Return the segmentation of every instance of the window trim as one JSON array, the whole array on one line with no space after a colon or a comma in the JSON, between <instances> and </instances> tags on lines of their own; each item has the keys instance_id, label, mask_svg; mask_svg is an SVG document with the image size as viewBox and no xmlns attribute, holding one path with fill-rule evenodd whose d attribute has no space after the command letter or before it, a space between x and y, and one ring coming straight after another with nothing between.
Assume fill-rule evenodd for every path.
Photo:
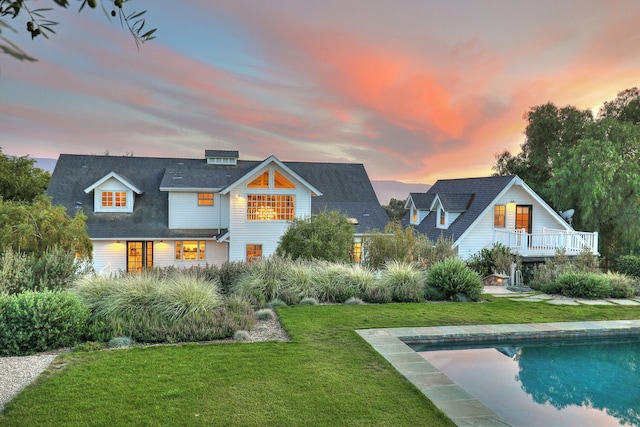
<instances>
[{"instance_id":1,"label":"window trim","mask_svg":"<svg viewBox=\"0 0 640 427\"><path fill-rule=\"evenodd\" d=\"M262 258L263 254L263 244L246 244L245 249L245 260L247 264Z\"/></svg>"},{"instance_id":2,"label":"window trim","mask_svg":"<svg viewBox=\"0 0 640 427\"><path fill-rule=\"evenodd\" d=\"M494 205L494 217L493 224L494 228L506 228L506 211L507 213L506 205ZM501 213L497 212L499 208L503 212ZM501 225L500 222L500 218L501 220Z\"/></svg>"},{"instance_id":3,"label":"window trim","mask_svg":"<svg viewBox=\"0 0 640 427\"><path fill-rule=\"evenodd\" d=\"M295 195L291 194L247 194L246 217L246 221L290 221L295 219L295 212L296 208L295 199Z\"/></svg>"},{"instance_id":4,"label":"window trim","mask_svg":"<svg viewBox=\"0 0 640 427\"><path fill-rule=\"evenodd\" d=\"M215 201L214 203L215 197L213 192L198 192L197 197L197 205L203 207L213 207L215 203Z\"/></svg>"},{"instance_id":5,"label":"window trim","mask_svg":"<svg viewBox=\"0 0 640 427\"><path fill-rule=\"evenodd\" d=\"M98 211L108 212L109 211L117 211L128 210L131 208L128 206L129 198L129 192L124 190L109 189L100 190L100 203Z\"/></svg>"},{"instance_id":6,"label":"window trim","mask_svg":"<svg viewBox=\"0 0 640 427\"><path fill-rule=\"evenodd\" d=\"M176 240L174 243L174 261L183 262L197 262L206 261L206 240ZM186 243L192 244L194 241L196 246L195 253L195 258L185 259L184 255L185 253L184 248Z\"/></svg>"}]
</instances>

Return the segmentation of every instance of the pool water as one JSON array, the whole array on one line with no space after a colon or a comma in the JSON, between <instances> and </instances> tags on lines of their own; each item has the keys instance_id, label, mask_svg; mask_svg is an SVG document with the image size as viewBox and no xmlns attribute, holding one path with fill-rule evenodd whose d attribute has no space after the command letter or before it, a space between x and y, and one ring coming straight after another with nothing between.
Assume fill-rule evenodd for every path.
<instances>
[{"instance_id":1,"label":"pool water","mask_svg":"<svg viewBox=\"0 0 640 427\"><path fill-rule=\"evenodd\" d=\"M604 340L565 340L559 341L537 340L476 344L471 348L450 347L433 349L432 345L420 345L412 346L424 358L514 426L618 426L623 425L640 426L640 338L635 338Z\"/></svg>"}]
</instances>

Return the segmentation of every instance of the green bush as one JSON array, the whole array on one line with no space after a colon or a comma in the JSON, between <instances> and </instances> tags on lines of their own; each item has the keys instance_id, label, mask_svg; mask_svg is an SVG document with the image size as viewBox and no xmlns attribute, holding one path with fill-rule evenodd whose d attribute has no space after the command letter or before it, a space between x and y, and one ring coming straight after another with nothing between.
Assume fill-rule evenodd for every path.
<instances>
[{"instance_id":1,"label":"green bush","mask_svg":"<svg viewBox=\"0 0 640 427\"><path fill-rule=\"evenodd\" d=\"M381 281L377 281L366 287L363 291L363 300L367 302L372 303L383 304L392 302L393 298L392 289L384 283L379 282Z\"/></svg>"},{"instance_id":2,"label":"green bush","mask_svg":"<svg viewBox=\"0 0 640 427\"><path fill-rule=\"evenodd\" d=\"M268 320L272 320L276 317L272 309L262 309L256 312L256 316L257 320L261 320L264 321Z\"/></svg>"},{"instance_id":3,"label":"green bush","mask_svg":"<svg viewBox=\"0 0 640 427\"><path fill-rule=\"evenodd\" d=\"M33 274L29 258L26 254L8 249L0 255L0 294L16 294L28 290L33 290Z\"/></svg>"},{"instance_id":4,"label":"green bush","mask_svg":"<svg viewBox=\"0 0 640 427\"><path fill-rule=\"evenodd\" d=\"M640 278L640 256L634 255L626 255L619 258L616 263L615 270L619 273L629 276Z\"/></svg>"},{"instance_id":5,"label":"green bush","mask_svg":"<svg viewBox=\"0 0 640 427\"><path fill-rule=\"evenodd\" d=\"M310 297L304 297L299 303L299 305L304 306L315 306L319 304L317 300L317 299Z\"/></svg>"},{"instance_id":6,"label":"green bush","mask_svg":"<svg viewBox=\"0 0 640 427\"><path fill-rule=\"evenodd\" d=\"M205 269L212 280L216 278L219 282L221 292L225 295L230 295L232 290L237 283L240 277L248 271L249 267L247 263L239 261L226 261L219 267L214 265L205 267Z\"/></svg>"},{"instance_id":7,"label":"green bush","mask_svg":"<svg viewBox=\"0 0 640 427\"><path fill-rule=\"evenodd\" d=\"M556 287L554 283L560 275L566 272L575 271L576 267L571 262L563 249L556 250L554 259L545 259L544 264L537 264L532 270L532 277L529 286L533 289L549 293L556 293L544 289L552 289Z\"/></svg>"},{"instance_id":8,"label":"green bush","mask_svg":"<svg viewBox=\"0 0 640 427\"><path fill-rule=\"evenodd\" d=\"M612 292L610 281L605 275L593 273L581 272L566 272L558 277L557 282L558 286L562 289L562 294L569 297L584 298L590 298L592 299L610 297Z\"/></svg>"},{"instance_id":9,"label":"green bush","mask_svg":"<svg viewBox=\"0 0 640 427\"><path fill-rule=\"evenodd\" d=\"M75 253L68 250L63 250L56 247L52 248L47 248L41 255L30 257L32 268L34 287L39 290L47 289L52 290L62 290L69 289L74 281L83 275L94 273L93 268L88 258L76 258Z\"/></svg>"},{"instance_id":10,"label":"green bush","mask_svg":"<svg viewBox=\"0 0 640 427\"><path fill-rule=\"evenodd\" d=\"M318 278L318 272L312 263L299 259L292 262L284 273L284 285L285 291L283 292L282 299L293 305L298 303L303 299L308 297L315 298L316 294L315 284Z\"/></svg>"},{"instance_id":11,"label":"green bush","mask_svg":"<svg viewBox=\"0 0 640 427\"><path fill-rule=\"evenodd\" d=\"M236 329L255 323L253 311L248 303L239 298L226 300L219 292L218 283L206 280L200 272L190 270L184 271L176 271L155 272L124 276L112 279L101 277L87 277L77 282L74 289L91 312L87 338L92 340L107 341L115 336L127 336L138 342L163 342L204 341L231 336Z\"/></svg>"},{"instance_id":12,"label":"green bush","mask_svg":"<svg viewBox=\"0 0 640 427\"><path fill-rule=\"evenodd\" d=\"M624 275L624 274L609 272L605 275L609 281L611 288L611 298L630 298L639 294L638 287L640 280L636 278Z\"/></svg>"},{"instance_id":13,"label":"green bush","mask_svg":"<svg viewBox=\"0 0 640 427\"><path fill-rule=\"evenodd\" d=\"M496 242L490 249L484 248L478 253L472 255L468 263L469 267L480 274L481 277L485 277L491 274L496 273L510 274L511 264L515 262L516 264L516 269L521 269L522 267L520 256L511 255L511 250L506 246Z\"/></svg>"},{"instance_id":14,"label":"green bush","mask_svg":"<svg viewBox=\"0 0 640 427\"><path fill-rule=\"evenodd\" d=\"M450 258L436 264L429 269L427 273L426 282L427 286L432 289L441 290L447 300L459 300L465 298L475 301L480 300L483 288L482 280L478 273L471 269L462 260Z\"/></svg>"},{"instance_id":15,"label":"green bush","mask_svg":"<svg viewBox=\"0 0 640 427\"><path fill-rule=\"evenodd\" d=\"M253 305L257 308L262 308L269 301L280 297L280 293L283 288L286 271L289 267L290 261L283 258L275 257L259 258L249 264L246 272L239 277L236 284L232 289L231 294L241 295Z\"/></svg>"},{"instance_id":16,"label":"green bush","mask_svg":"<svg viewBox=\"0 0 640 427\"><path fill-rule=\"evenodd\" d=\"M360 297L362 291L356 281L347 278L352 267L347 264L338 264L323 262L315 264L314 268L316 273L315 293L321 302L336 303L342 303L352 297Z\"/></svg>"},{"instance_id":17,"label":"green bush","mask_svg":"<svg viewBox=\"0 0 640 427\"><path fill-rule=\"evenodd\" d=\"M412 263L405 263L396 261L392 261L386 264L385 269L381 272L381 276L380 280L382 285L391 289L392 299L398 302L420 302L424 301L424 284L419 269Z\"/></svg>"},{"instance_id":18,"label":"green bush","mask_svg":"<svg viewBox=\"0 0 640 427\"><path fill-rule=\"evenodd\" d=\"M26 355L75 345L83 334L85 325L89 316L89 312L76 296L68 292L56 292L47 290L40 292L26 291L13 295L0 295L0 355L9 356L15 356Z\"/></svg>"}]
</instances>

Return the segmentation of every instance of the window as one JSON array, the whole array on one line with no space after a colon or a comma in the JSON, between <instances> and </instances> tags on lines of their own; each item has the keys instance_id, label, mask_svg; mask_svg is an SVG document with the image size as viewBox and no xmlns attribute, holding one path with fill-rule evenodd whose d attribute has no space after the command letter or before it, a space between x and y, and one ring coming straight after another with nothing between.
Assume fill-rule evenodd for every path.
<instances>
[{"instance_id":1,"label":"window","mask_svg":"<svg viewBox=\"0 0 640 427\"><path fill-rule=\"evenodd\" d=\"M494 208L494 227L500 227L504 228L506 225L506 205L495 205Z\"/></svg>"},{"instance_id":2,"label":"window","mask_svg":"<svg viewBox=\"0 0 640 427\"><path fill-rule=\"evenodd\" d=\"M440 211L440 217L439 221L440 225L444 226L446 223L446 214L445 210L441 208Z\"/></svg>"},{"instance_id":3,"label":"window","mask_svg":"<svg viewBox=\"0 0 640 427\"><path fill-rule=\"evenodd\" d=\"M198 193L198 206L213 206L214 204L214 197L213 193Z\"/></svg>"},{"instance_id":4,"label":"window","mask_svg":"<svg viewBox=\"0 0 640 427\"><path fill-rule=\"evenodd\" d=\"M274 187L277 188L295 188L295 185L292 183L277 171L274 171Z\"/></svg>"},{"instance_id":5,"label":"window","mask_svg":"<svg viewBox=\"0 0 640 427\"><path fill-rule=\"evenodd\" d=\"M260 244L248 244L246 247L246 261L247 263L251 263L253 261L262 257L262 245Z\"/></svg>"},{"instance_id":6,"label":"window","mask_svg":"<svg viewBox=\"0 0 640 427\"><path fill-rule=\"evenodd\" d=\"M412 209L412 215L413 221L414 223L418 221L418 212L416 208L414 206Z\"/></svg>"},{"instance_id":7,"label":"window","mask_svg":"<svg viewBox=\"0 0 640 427\"><path fill-rule=\"evenodd\" d=\"M247 219L260 221L281 220L293 220L295 213L295 197L292 195L247 195Z\"/></svg>"},{"instance_id":8,"label":"window","mask_svg":"<svg viewBox=\"0 0 640 427\"><path fill-rule=\"evenodd\" d=\"M205 253L206 241L175 241L175 259L178 261L188 261L205 260Z\"/></svg>"},{"instance_id":9,"label":"window","mask_svg":"<svg viewBox=\"0 0 640 427\"><path fill-rule=\"evenodd\" d=\"M269 188L269 173L270 172L266 171L248 184L247 185L248 188Z\"/></svg>"},{"instance_id":10,"label":"window","mask_svg":"<svg viewBox=\"0 0 640 427\"><path fill-rule=\"evenodd\" d=\"M352 257L352 262L356 263L360 263L362 258L362 242L353 242L351 257Z\"/></svg>"},{"instance_id":11,"label":"window","mask_svg":"<svg viewBox=\"0 0 640 427\"><path fill-rule=\"evenodd\" d=\"M127 195L125 191L103 191L101 194L101 203L102 207L118 207L122 208L127 206Z\"/></svg>"}]
</instances>

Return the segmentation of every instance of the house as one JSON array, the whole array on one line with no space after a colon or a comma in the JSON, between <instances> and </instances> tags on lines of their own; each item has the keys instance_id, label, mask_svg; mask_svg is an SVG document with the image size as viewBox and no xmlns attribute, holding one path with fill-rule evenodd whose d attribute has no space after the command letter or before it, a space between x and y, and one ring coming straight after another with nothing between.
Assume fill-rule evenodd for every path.
<instances>
[{"instance_id":1,"label":"house","mask_svg":"<svg viewBox=\"0 0 640 427\"><path fill-rule=\"evenodd\" d=\"M496 242L509 247L513 253L521 256L524 262L535 262L554 256L557 249L564 249L568 255L577 255L586 247L594 254L598 255L598 232L577 232L517 175L475 178L439 180L425 193L411 193L404 205L409 211L404 221L435 242L440 236L453 240L459 256L467 260L482 249L492 247Z\"/></svg>"},{"instance_id":2,"label":"house","mask_svg":"<svg viewBox=\"0 0 640 427\"><path fill-rule=\"evenodd\" d=\"M238 151L206 150L204 158L197 159L63 154L59 157L47 191L54 204L64 206L71 216L81 209L87 217L87 231L93 243L94 268L102 274L171 266L187 267L195 265L220 264L226 261L246 261L273 254L291 219L311 216L323 210L339 210L348 216L355 228L354 257L360 256L362 236L371 230L382 230L389 218L380 206L363 164L342 163L282 162L273 155L262 161L240 161Z\"/></svg>"}]
</instances>

